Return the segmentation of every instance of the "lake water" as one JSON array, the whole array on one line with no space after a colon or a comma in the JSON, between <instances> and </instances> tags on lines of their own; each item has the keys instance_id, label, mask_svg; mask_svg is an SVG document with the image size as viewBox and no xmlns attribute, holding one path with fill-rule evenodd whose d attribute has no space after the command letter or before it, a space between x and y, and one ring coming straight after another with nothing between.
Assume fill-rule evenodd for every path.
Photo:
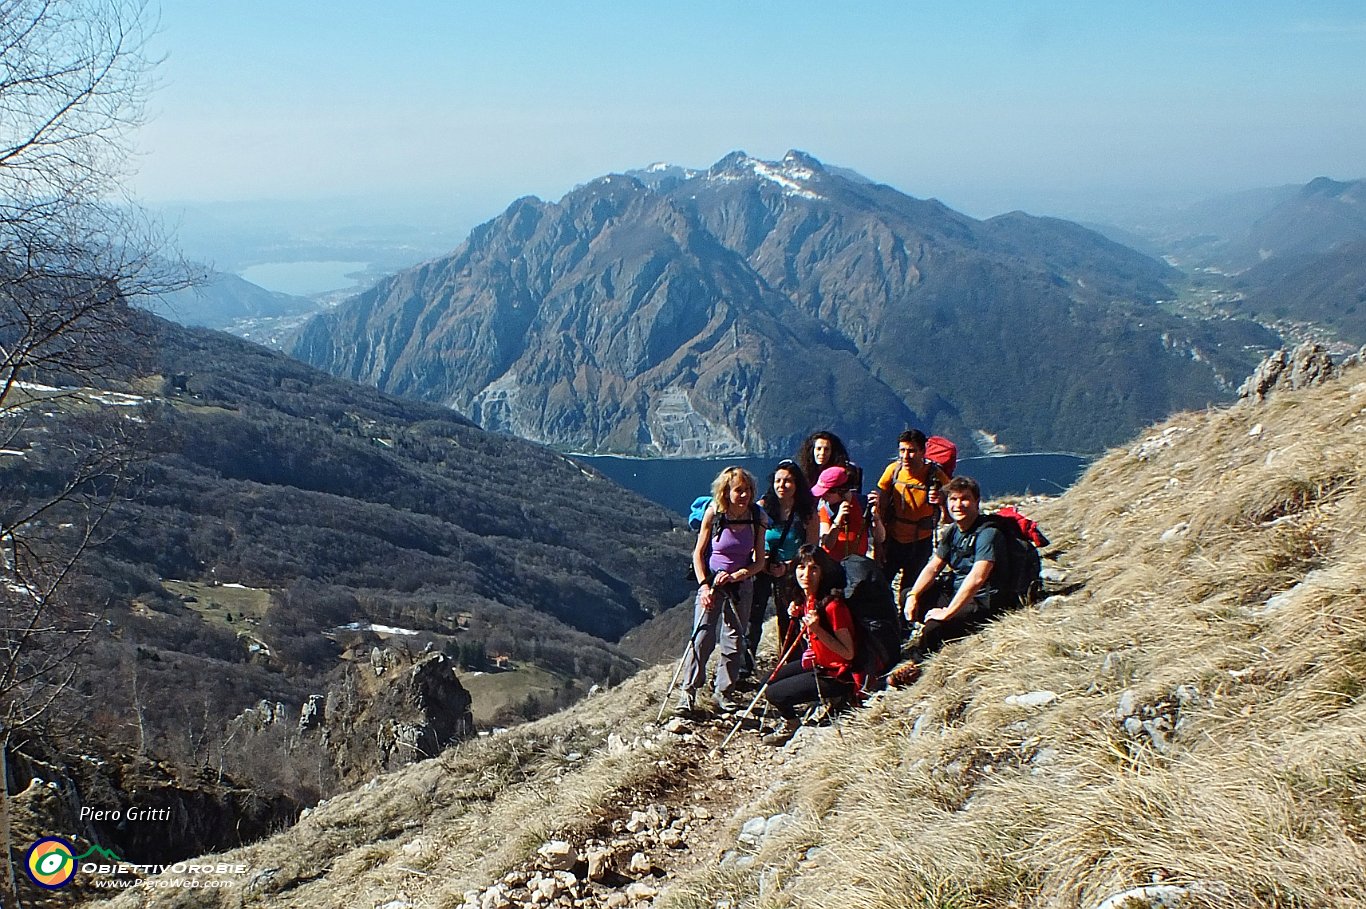
<instances>
[{"instance_id":1,"label":"lake water","mask_svg":"<svg viewBox=\"0 0 1366 909\"><path fill-rule=\"evenodd\" d=\"M267 263L251 266L239 272L240 277L267 290L301 296L305 296L350 288L358 284L350 275L364 271L369 265L364 262L330 261L305 261L301 262Z\"/></svg>"},{"instance_id":2,"label":"lake water","mask_svg":"<svg viewBox=\"0 0 1366 909\"><path fill-rule=\"evenodd\" d=\"M724 466L740 465L756 476L762 490L766 488L768 475L781 458L684 459L639 459L574 456L578 460L600 471L618 483L685 516L694 498L709 492L711 482ZM1073 484L1090 462L1089 458L1068 454L1049 453L967 458L959 459L956 474L974 477L980 484L986 498L1032 493L1057 494ZM865 489L876 481L876 476L865 480ZM874 468L864 465L870 475Z\"/></svg>"}]
</instances>

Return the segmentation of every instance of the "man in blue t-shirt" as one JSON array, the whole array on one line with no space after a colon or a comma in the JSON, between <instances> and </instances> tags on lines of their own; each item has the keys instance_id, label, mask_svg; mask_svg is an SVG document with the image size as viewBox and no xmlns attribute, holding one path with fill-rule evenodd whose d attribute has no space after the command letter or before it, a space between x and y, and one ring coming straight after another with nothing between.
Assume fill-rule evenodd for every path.
<instances>
[{"instance_id":1,"label":"man in blue t-shirt","mask_svg":"<svg viewBox=\"0 0 1366 909\"><path fill-rule=\"evenodd\" d=\"M923 654L935 650L947 641L965 636L978 628L994 613L1007 607L1009 595L1001 582L1007 572L1008 542L997 528L985 523L980 511L981 492L978 483L969 477L962 476L951 479L944 489L946 511L953 524L945 534L912 587L905 606L905 616L908 622L923 622L917 649ZM935 584L945 566L953 571L951 588ZM937 591L938 595L927 595L927 591Z\"/></svg>"}]
</instances>

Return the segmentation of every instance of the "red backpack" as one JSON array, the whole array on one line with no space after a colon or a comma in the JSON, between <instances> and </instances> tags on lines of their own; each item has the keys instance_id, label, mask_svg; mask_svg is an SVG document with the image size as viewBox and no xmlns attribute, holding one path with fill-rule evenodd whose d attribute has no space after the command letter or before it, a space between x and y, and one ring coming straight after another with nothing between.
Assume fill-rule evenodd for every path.
<instances>
[{"instance_id":1,"label":"red backpack","mask_svg":"<svg viewBox=\"0 0 1366 909\"><path fill-rule=\"evenodd\" d=\"M925 458L937 465L948 477L952 478L955 470L958 450L956 445L945 437L939 436L931 436L926 440L925 451Z\"/></svg>"},{"instance_id":2,"label":"red backpack","mask_svg":"<svg viewBox=\"0 0 1366 909\"><path fill-rule=\"evenodd\" d=\"M1038 523L1020 512L1012 506L1006 506L996 510L995 515L1013 520L1018 528L1021 535L1038 548L1048 547L1049 542L1040 529Z\"/></svg>"}]
</instances>

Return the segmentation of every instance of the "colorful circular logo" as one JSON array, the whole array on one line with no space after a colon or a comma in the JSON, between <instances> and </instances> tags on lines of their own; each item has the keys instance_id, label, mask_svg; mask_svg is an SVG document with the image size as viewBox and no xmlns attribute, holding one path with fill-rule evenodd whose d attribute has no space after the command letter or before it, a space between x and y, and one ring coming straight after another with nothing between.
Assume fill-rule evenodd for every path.
<instances>
[{"instance_id":1,"label":"colorful circular logo","mask_svg":"<svg viewBox=\"0 0 1366 909\"><path fill-rule=\"evenodd\" d=\"M36 841L28 850L25 868L32 881L39 886L48 889L58 889L69 883L76 873L77 867L74 848L70 842L58 837L45 837Z\"/></svg>"}]
</instances>

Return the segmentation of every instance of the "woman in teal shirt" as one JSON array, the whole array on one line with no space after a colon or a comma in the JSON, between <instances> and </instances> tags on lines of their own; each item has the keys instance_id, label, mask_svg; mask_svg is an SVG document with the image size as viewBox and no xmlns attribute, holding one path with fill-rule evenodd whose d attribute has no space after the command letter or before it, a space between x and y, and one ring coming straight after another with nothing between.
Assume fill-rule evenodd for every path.
<instances>
[{"instance_id":1,"label":"woman in teal shirt","mask_svg":"<svg viewBox=\"0 0 1366 909\"><path fill-rule=\"evenodd\" d=\"M779 651L787 640L789 616L788 609L795 592L792 563L801 545L818 542L819 528L815 500L810 491L810 486L797 463L789 459L780 462L770 477L769 487L760 504L770 519L764 540L768 557L766 569L756 579L748 636L749 664L752 668L770 599L774 600L780 640Z\"/></svg>"}]
</instances>

